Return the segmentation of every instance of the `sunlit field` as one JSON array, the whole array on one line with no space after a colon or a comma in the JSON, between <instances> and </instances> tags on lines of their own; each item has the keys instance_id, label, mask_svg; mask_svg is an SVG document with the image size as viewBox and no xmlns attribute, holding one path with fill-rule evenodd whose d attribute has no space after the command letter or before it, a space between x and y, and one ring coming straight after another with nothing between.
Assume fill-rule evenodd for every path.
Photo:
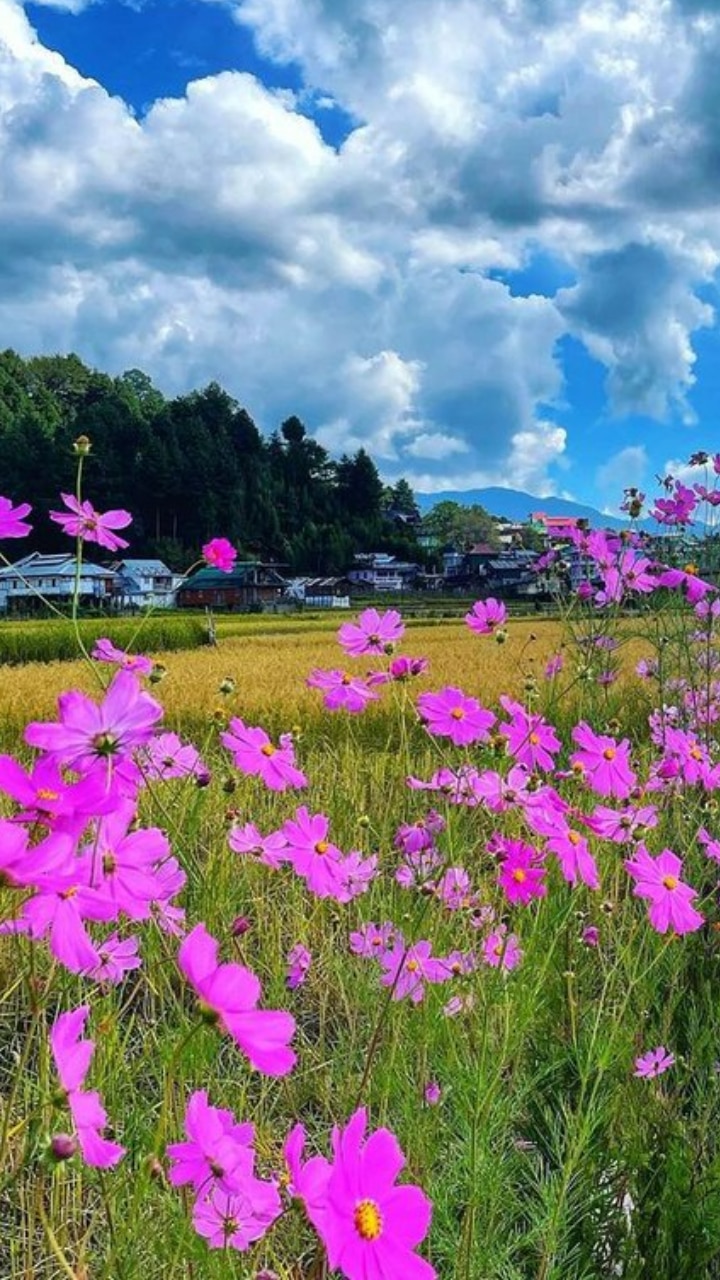
<instances>
[{"instance_id":1,"label":"sunlit field","mask_svg":"<svg viewBox=\"0 0 720 1280\"><path fill-rule=\"evenodd\" d=\"M218 618L219 645L178 652L150 651L167 672L159 690L168 719L174 726L194 725L219 707L240 708L243 715L270 716L273 723L308 725L321 719L319 696L304 685L307 675L315 667L342 667L344 660L335 638L342 619L336 615L308 620ZM503 691L521 696L526 678L534 676L540 681L549 657L563 651L568 638L560 620L539 619L513 621L505 644L494 643L479 650L476 640L459 619L411 624L402 652L427 656L431 670L417 682L417 689L460 681L467 691L494 703ZM73 686L90 692L98 683L85 662L77 661L27 664L0 668L1 732L12 736L29 718L50 716L59 692ZM623 648L623 665L627 674L647 646L635 635ZM219 695L220 682L228 676L236 683L236 692L229 700ZM349 669L363 671L362 663L354 662ZM111 620L104 629L113 632Z\"/></svg>"},{"instance_id":2,"label":"sunlit field","mask_svg":"<svg viewBox=\"0 0 720 1280\"><path fill-rule=\"evenodd\" d=\"M659 599L631 612L586 599L554 620L505 618L502 603L478 601L468 618L405 624L395 611L340 618L221 621L218 646L146 654L140 632L132 655L104 644L85 661L32 663L0 669L0 1272L1 1280L127 1280L240 1277L252 1280L575 1280L716 1275L720 1254L720 1071L718 884L716 614L711 586L684 574L656 584ZM608 583L631 594L643 565L619 540L599 546Z\"/></svg>"}]
</instances>

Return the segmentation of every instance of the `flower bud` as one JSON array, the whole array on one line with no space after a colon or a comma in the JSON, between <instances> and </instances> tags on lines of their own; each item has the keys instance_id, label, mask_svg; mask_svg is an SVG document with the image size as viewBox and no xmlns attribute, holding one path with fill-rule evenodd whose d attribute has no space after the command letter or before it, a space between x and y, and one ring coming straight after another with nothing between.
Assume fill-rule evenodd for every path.
<instances>
[{"instance_id":1,"label":"flower bud","mask_svg":"<svg viewBox=\"0 0 720 1280\"><path fill-rule=\"evenodd\" d=\"M58 1162L63 1162L72 1159L79 1149L76 1139L69 1135L64 1133L53 1135L50 1145L51 1156Z\"/></svg>"},{"instance_id":2,"label":"flower bud","mask_svg":"<svg viewBox=\"0 0 720 1280\"><path fill-rule=\"evenodd\" d=\"M231 932L233 937L241 937L251 929L251 922L243 916L236 917L231 926Z\"/></svg>"},{"instance_id":3,"label":"flower bud","mask_svg":"<svg viewBox=\"0 0 720 1280\"><path fill-rule=\"evenodd\" d=\"M219 686L219 692L224 695L228 696L234 693L236 688L235 681L230 677L224 677Z\"/></svg>"},{"instance_id":4,"label":"flower bud","mask_svg":"<svg viewBox=\"0 0 720 1280\"><path fill-rule=\"evenodd\" d=\"M73 442L73 449L76 455L81 456L87 456L91 449L91 441L86 435L82 434Z\"/></svg>"}]
</instances>

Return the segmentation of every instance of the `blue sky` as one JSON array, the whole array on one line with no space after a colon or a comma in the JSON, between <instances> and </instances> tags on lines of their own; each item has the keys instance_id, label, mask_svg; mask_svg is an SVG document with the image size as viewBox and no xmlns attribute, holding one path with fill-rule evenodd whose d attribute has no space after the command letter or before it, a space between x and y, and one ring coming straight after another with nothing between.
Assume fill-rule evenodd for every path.
<instances>
[{"instance_id":1,"label":"blue sky","mask_svg":"<svg viewBox=\"0 0 720 1280\"><path fill-rule=\"evenodd\" d=\"M506 484L616 508L624 485L644 485L700 447L716 449L720 371L716 308L720 252L717 61L720 56L720 18L710 0L454 0L451 23L443 0L408 0L92 0L0 1L0 141L5 187L0 219L0 343L25 352L71 350L110 372L140 366L170 395L218 378L267 430L295 411L334 453L367 445L389 479L404 473L420 490Z\"/></svg>"}]
</instances>

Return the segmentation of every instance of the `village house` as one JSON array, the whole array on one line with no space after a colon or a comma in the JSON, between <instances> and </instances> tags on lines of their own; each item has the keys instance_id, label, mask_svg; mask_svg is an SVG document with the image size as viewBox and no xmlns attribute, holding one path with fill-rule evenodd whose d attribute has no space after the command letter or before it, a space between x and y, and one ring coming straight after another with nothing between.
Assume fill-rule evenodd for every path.
<instances>
[{"instance_id":1,"label":"village house","mask_svg":"<svg viewBox=\"0 0 720 1280\"><path fill-rule=\"evenodd\" d=\"M273 566L254 561L238 562L230 573L208 567L200 569L183 582L176 593L177 606L181 608L210 608L241 611L273 606L281 600L287 584L285 580Z\"/></svg>"},{"instance_id":2,"label":"village house","mask_svg":"<svg viewBox=\"0 0 720 1280\"><path fill-rule=\"evenodd\" d=\"M371 592L401 592L410 588L420 571L418 564L401 561L394 556L387 553L364 553L356 555L354 564L347 575L350 582Z\"/></svg>"},{"instance_id":3,"label":"village house","mask_svg":"<svg viewBox=\"0 0 720 1280\"><path fill-rule=\"evenodd\" d=\"M0 612L30 611L41 606L40 595L57 604L70 603L78 586L80 603L84 605L107 606L111 604L118 578L113 571L83 560L80 569L79 583L77 583L77 559L73 556L64 554L46 555L34 551L12 565L0 570Z\"/></svg>"},{"instance_id":4,"label":"village house","mask_svg":"<svg viewBox=\"0 0 720 1280\"><path fill-rule=\"evenodd\" d=\"M184 580L180 577L175 577L163 562L158 559L129 558L113 563L112 568L117 575L116 584L116 600L121 608L169 608L175 604L175 589Z\"/></svg>"}]
</instances>

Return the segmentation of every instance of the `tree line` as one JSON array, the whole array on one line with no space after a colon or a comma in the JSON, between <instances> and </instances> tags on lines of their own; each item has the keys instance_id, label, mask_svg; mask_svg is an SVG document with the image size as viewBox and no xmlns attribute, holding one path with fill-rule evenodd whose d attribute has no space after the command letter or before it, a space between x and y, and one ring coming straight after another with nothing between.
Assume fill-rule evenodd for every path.
<instances>
[{"instance_id":1,"label":"tree line","mask_svg":"<svg viewBox=\"0 0 720 1280\"><path fill-rule=\"evenodd\" d=\"M168 399L136 368L115 378L86 366L76 355L23 358L10 349L0 354L0 493L33 504L34 532L26 547L47 552L67 549L67 539L46 517L58 504L58 493L72 488L75 469L73 440L85 434L93 444L85 469L85 492L99 511L123 506L133 514L131 555L160 556L174 569L183 569L209 537L220 534L231 539L245 555L276 561L292 573L342 574L359 551L384 551L422 563L426 555L417 543L417 509L411 487L403 479L393 487L384 486L372 457L363 449L335 461L293 415L268 437L262 435L249 413L217 383Z\"/></svg>"}]
</instances>

